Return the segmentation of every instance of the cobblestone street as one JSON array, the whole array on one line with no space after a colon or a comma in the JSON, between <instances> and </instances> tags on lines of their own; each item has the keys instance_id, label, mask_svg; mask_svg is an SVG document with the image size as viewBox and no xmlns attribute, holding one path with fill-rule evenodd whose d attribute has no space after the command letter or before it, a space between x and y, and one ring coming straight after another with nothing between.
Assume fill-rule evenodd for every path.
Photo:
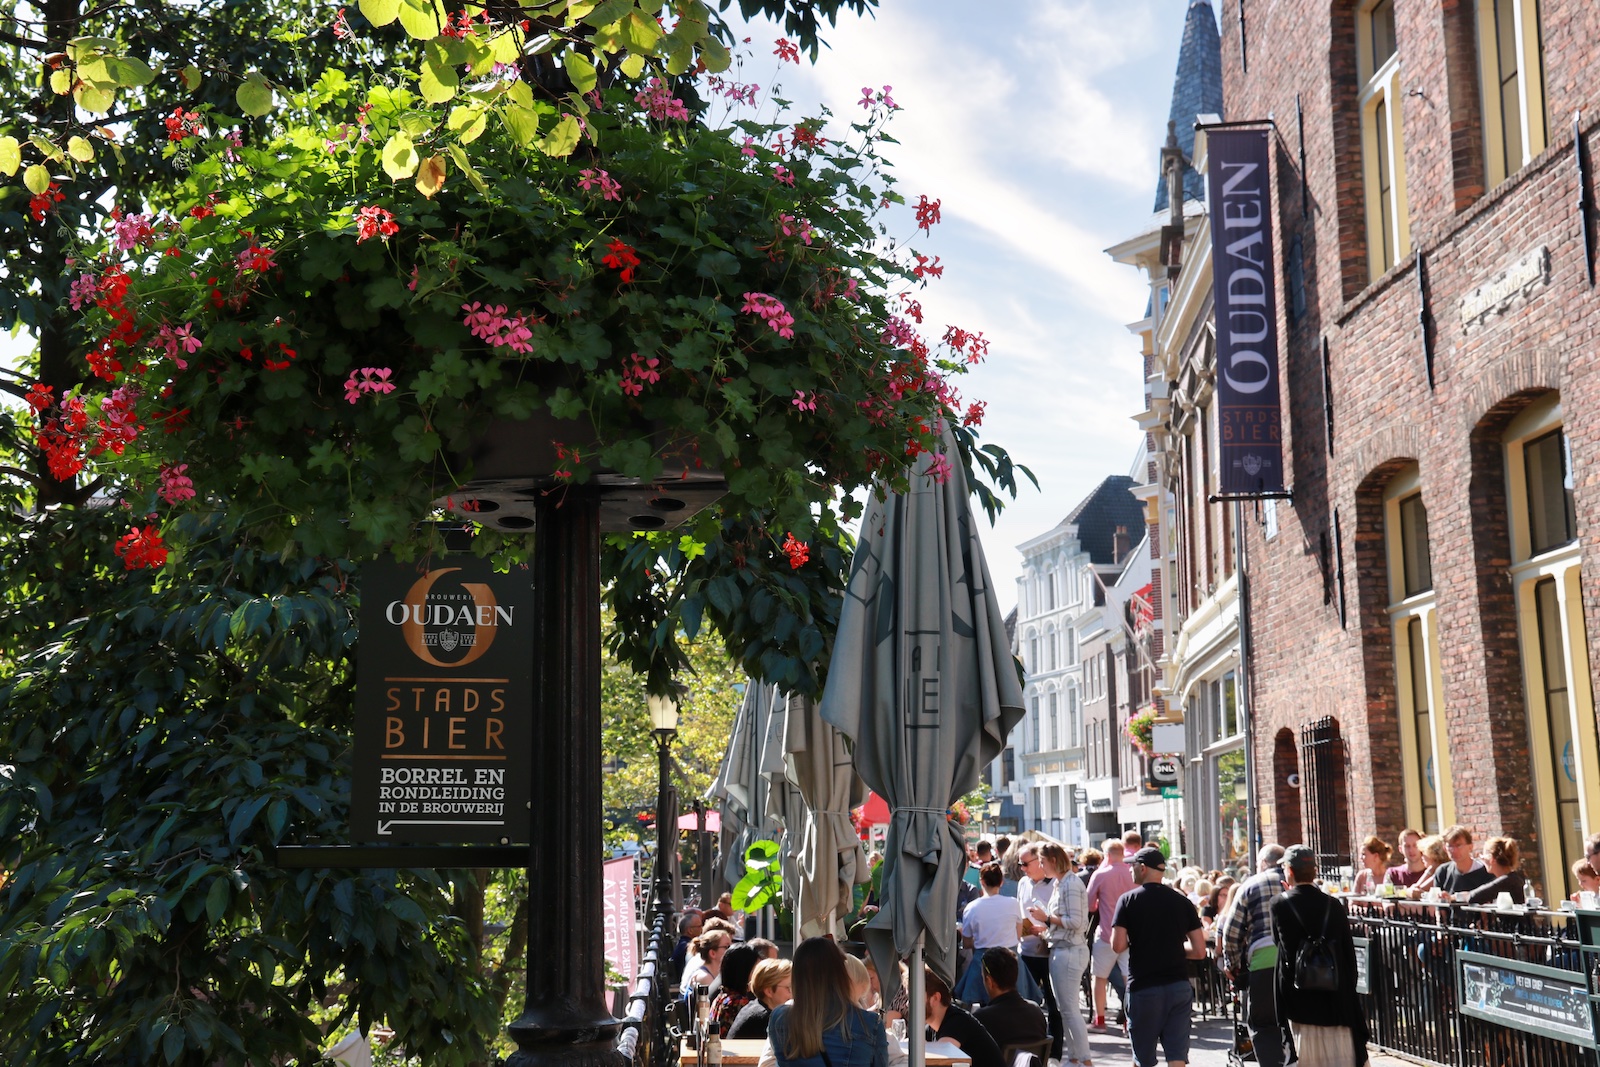
<instances>
[{"instance_id":1,"label":"cobblestone street","mask_svg":"<svg viewBox=\"0 0 1600 1067\"><path fill-rule=\"evenodd\" d=\"M1189 1067L1228 1067L1228 1051L1232 1043L1231 1023L1224 1019L1196 1020L1193 1024ZM1104 1033L1089 1032L1095 1067L1126 1067L1133 1062L1127 1041L1118 1028L1109 1025ZM1373 1053L1369 1067L1408 1067L1413 1061Z\"/></svg>"}]
</instances>

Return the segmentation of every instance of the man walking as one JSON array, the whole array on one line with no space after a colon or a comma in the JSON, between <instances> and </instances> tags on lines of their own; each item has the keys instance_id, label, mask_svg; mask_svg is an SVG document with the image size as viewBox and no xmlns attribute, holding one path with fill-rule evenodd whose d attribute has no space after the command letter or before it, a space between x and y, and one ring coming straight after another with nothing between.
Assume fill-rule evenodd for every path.
<instances>
[{"instance_id":1,"label":"man walking","mask_svg":"<svg viewBox=\"0 0 1600 1067\"><path fill-rule=\"evenodd\" d=\"M1290 847L1284 858L1288 888L1275 900L1271 908L1277 936L1276 994L1279 1013L1291 1025L1300 1067L1359 1067L1367 1063L1367 1027L1356 985L1356 958L1345 906L1323 893L1314 883L1317 870L1314 852L1302 844ZM1328 962L1334 962L1333 987L1298 969L1301 963L1320 968ZM1303 950L1309 941L1321 941L1325 947Z\"/></svg>"},{"instance_id":2,"label":"man walking","mask_svg":"<svg viewBox=\"0 0 1600 1067\"><path fill-rule=\"evenodd\" d=\"M1206 949L1203 928L1197 912L1187 897L1161 882L1166 860L1158 848L1146 847L1135 853L1132 866L1136 887L1119 900L1113 921L1112 948L1118 954L1126 952L1129 965L1127 978L1128 1000L1126 1011L1135 1067L1157 1067L1158 1041L1170 1067L1187 1067L1193 990L1188 979L1188 960L1205 959Z\"/></svg>"},{"instance_id":3,"label":"man walking","mask_svg":"<svg viewBox=\"0 0 1600 1067\"><path fill-rule=\"evenodd\" d=\"M1098 917L1092 952L1094 1018L1091 1026L1097 1030L1104 1029L1108 984L1116 984L1119 1001L1125 1008L1127 997L1125 985L1118 977L1125 977L1127 970L1127 953L1116 953L1112 947L1112 918L1121 897L1134 888L1133 869L1124 862L1124 843L1113 838L1104 842L1105 858L1088 881L1086 906L1090 914Z\"/></svg>"},{"instance_id":4,"label":"man walking","mask_svg":"<svg viewBox=\"0 0 1600 1067\"><path fill-rule=\"evenodd\" d=\"M1278 844L1263 845L1258 854L1258 873L1245 881L1235 895L1229 913L1223 918L1219 944L1225 971L1234 982L1245 986L1246 1021L1259 1067L1284 1067L1284 1037L1275 1002L1274 973L1278 952L1272 919L1272 906L1283 890L1282 860L1285 850Z\"/></svg>"}]
</instances>

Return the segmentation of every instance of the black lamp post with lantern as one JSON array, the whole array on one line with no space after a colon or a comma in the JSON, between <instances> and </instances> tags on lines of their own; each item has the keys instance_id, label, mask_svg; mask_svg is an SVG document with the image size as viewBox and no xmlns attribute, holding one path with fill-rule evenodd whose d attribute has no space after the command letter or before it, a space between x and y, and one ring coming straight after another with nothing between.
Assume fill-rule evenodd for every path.
<instances>
[{"instance_id":1,"label":"black lamp post with lantern","mask_svg":"<svg viewBox=\"0 0 1600 1067\"><path fill-rule=\"evenodd\" d=\"M657 832L655 887L659 911L669 917L675 909L672 891L671 865L676 853L677 793L671 781L671 765L670 746L676 736L678 717L678 701L673 694L648 694L647 704L658 755Z\"/></svg>"}]
</instances>

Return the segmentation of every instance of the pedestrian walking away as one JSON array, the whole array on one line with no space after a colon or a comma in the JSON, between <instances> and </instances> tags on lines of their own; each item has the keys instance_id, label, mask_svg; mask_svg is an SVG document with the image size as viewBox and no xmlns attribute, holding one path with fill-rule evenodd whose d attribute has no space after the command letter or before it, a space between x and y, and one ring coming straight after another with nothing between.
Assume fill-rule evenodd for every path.
<instances>
[{"instance_id":1,"label":"pedestrian walking away","mask_svg":"<svg viewBox=\"0 0 1600 1067\"><path fill-rule=\"evenodd\" d=\"M1356 985L1356 963L1354 945L1345 907L1313 884L1317 871L1315 854L1305 845L1294 845L1284 857L1288 887L1272 905L1278 948L1275 976L1278 1010L1291 1026L1299 1067L1366 1067L1368 1031Z\"/></svg>"},{"instance_id":2,"label":"pedestrian walking away","mask_svg":"<svg viewBox=\"0 0 1600 1067\"><path fill-rule=\"evenodd\" d=\"M1158 848L1146 847L1134 854L1133 869L1136 887L1120 899L1113 922L1113 950L1129 954L1127 1020L1135 1067L1156 1067L1158 1043L1170 1067L1187 1067L1193 990L1188 978L1188 960L1205 959L1206 949L1201 921L1192 901L1160 880L1166 868L1165 858Z\"/></svg>"},{"instance_id":3,"label":"pedestrian walking away","mask_svg":"<svg viewBox=\"0 0 1600 1067\"><path fill-rule=\"evenodd\" d=\"M1285 1037L1275 1002L1274 970L1278 952L1272 918L1272 904L1283 893L1282 845L1268 844L1258 851L1258 873L1245 881L1235 893L1229 912L1221 921L1218 951L1229 979L1243 987L1246 1023L1260 1067L1284 1067Z\"/></svg>"}]
</instances>

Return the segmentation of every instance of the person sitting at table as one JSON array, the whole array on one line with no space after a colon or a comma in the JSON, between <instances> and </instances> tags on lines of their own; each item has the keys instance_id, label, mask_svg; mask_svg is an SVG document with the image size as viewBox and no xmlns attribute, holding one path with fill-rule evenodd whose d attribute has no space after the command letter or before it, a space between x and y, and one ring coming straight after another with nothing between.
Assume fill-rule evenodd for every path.
<instances>
[{"instance_id":1,"label":"person sitting at table","mask_svg":"<svg viewBox=\"0 0 1600 1067\"><path fill-rule=\"evenodd\" d=\"M778 1067L889 1067L887 1032L875 1014L860 1008L851 1001L852 990L843 952L831 939L816 937L803 940L794 952L791 974L792 1000L771 1010L768 1026L768 1042Z\"/></svg>"},{"instance_id":2,"label":"person sitting at table","mask_svg":"<svg viewBox=\"0 0 1600 1067\"><path fill-rule=\"evenodd\" d=\"M779 948L773 941L758 937L747 940L746 944L756 951L758 962L764 960L775 959L779 958Z\"/></svg>"},{"instance_id":3,"label":"person sitting at table","mask_svg":"<svg viewBox=\"0 0 1600 1067\"><path fill-rule=\"evenodd\" d=\"M750 988L753 999L742 1008L726 1034L728 1039L762 1039L767 1038L771 1011L789 1000L791 995L791 963L785 960L768 959L757 962L750 978Z\"/></svg>"},{"instance_id":4,"label":"person sitting at table","mask_svg":"<svg viewBox=\"0 0 1600 1067\"><path fill-rule=\"evenodd\" d=\"M1388 869L1388 861L1392 851L1390 846L1375 835L1368 835L1363 842L1361 858L1362 868L1357 872L1351 887L1352 894L1356 896L1375 896L1384 882Z\"/></svg>"},{"instance_id":5,"label":"person sitting at table","mask_svg":"<svg viewBox=\"0 0 1600 1067\"><path fill-rule=\"evenodd\" d=\"M709 986L720 972L723 956L731 945L731 934L725 930L713 928L708 925L707 930L690 942L690 966L685 971L681 984L686 996L697 986Z\"/></svg>"},{"instance_id":6,"label":"person sitting at table","mask_svg":"<svg viewBox=\"0 0 1600 1067\"><path fill-rule=\"evenodd\" d=\"M988 1003L974 1011L973 1015L1002 1049L1008 1045L1033 1045L1049 1040L1047 1020L1041 1008L1021 997L1016 990L1019 974L1019 965L1015 955L1006 948L991 948L983 953L981 962Z\"/></svg>"},{"instance_id":7,"label":"person sitting at table","mask_svg":"<svg viewBox=\"0 0 1600 1067\"><path fill-rule=\"evenodd\" d=\"M1574 880L1578 883L1579 889L1568 897L1573 904L1581 903L1581 892L1600 893L1600 875L1587 859L1580 859L1573 862L1570 869Z\"/></svg>"},{"instance_id":8,"label":"person sitting at table","mask_svg":"<svg viewBox=\"0 0 1600 1067\"><path fill-rule=\"evenodd\" d=\"M1424 857L1425 871L1411 886L1407 894L1413 899L1417 899L1433 887L1435 878L1441 868L1450 862L1450 854L1441 835L1429 835L1418 841L1418 848Z\"/></svg>"},{"instance_id":9,"label":"person sitting at table","mask_svg":"<svg viewBox=\"0 0 1600 1067\"><path fill-rule=\"evenodd\" d=\"M1466 894L1457 894L1452 899L1470 904L1495 904L1500 893L1508 893L1514 906L1525 904L1526 880L1518 868L1520 863L1519 848L1515 840L1507 837L1494 837L1484 845L1483 862L1493 879Z\"/></svg>"},{"instance_id":10,"label":"person sitting at table","mask_svg":"<svg viewBox=\"0 0 1600 1067\"><path fill-rule=\"evenodd\" d=\"M953 1043L971 1058L971 1067L1004 1067L1000 1048L987 1029L962 1007L951 1002L951 988L930 969L925 969L926 1017L928 1027L934 1031L935 1039Z\"/></svg>"},{"instance_id":11,"label":"person sitting at table","mask_svg":"<svg viewBox=\"0 0 1600 1067\"><path fill-rule=\"evenodd\" d=\"M749 985L750 975L760 959L756 950L747 944L732 946L723 956L718 978L720 989L713 997L710 1007L710 1016L720 1036L727 1037L729 1029L741 1010L754 998Z\"/></svg>"}]
</instances>

